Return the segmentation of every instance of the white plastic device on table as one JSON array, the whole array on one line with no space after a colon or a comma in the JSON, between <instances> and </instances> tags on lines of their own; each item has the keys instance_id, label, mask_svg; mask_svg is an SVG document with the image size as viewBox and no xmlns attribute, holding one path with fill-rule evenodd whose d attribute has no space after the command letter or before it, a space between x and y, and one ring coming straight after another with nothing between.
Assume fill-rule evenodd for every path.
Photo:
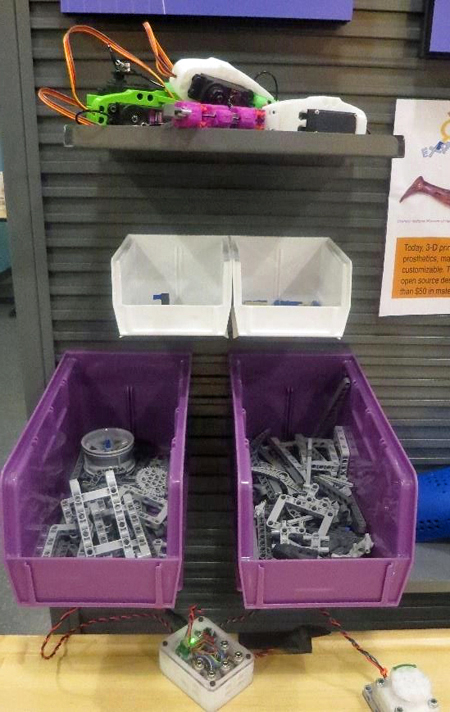
<instances>
[{"instance_id":1,"label":"white plastic device on table","mask_svg":"<svg viewBox=\"0 0 450 712\"><path fill-rule=\"evenodd\" d=\"M160 670L207 712L215 712L252 683L254 668L254 655L208 619L200 616L193 623L191 635L186 639L189 625L184 627L163 641L159 650ZM196 651L196 642L206 635L207 642L213 641L219 652L213 656ZM212 664L209 663L208 658L212 660Z\"/></svg>"},{"instance_id":2,"label":"white plastic device on table","mask_svg":"<svg viewBox=\"0 0 450 712\"><path fill-rule=\"evenodd\" d=\"M380 678L371 685L367 685L363 691L363 695L372 711L375 712L439 712L441 708L438 701L433 695L431 681L416 665L404 664L393 668L390 674L386 679Z\"/></svg>"}]
</instances>

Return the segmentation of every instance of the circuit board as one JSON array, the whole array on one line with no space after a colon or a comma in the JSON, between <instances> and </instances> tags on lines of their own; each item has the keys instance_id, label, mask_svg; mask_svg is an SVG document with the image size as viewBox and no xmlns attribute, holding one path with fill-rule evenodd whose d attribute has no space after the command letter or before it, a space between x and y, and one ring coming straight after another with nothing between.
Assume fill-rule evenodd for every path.
<instances>
[{"instance_id":1,"label":"circuit board","mask_svg":"<svg viewBox=\"0 0 450 712\"><path fill-rule=\"evenodd\" d=\"M211 712L217 710L251 683L253 677L254 655L208 619L201 616L195 619L191 618L186 626L162 642L160 649L160 666L163 673L199 704L202 708Z\"/></svg>"}]
</instances>

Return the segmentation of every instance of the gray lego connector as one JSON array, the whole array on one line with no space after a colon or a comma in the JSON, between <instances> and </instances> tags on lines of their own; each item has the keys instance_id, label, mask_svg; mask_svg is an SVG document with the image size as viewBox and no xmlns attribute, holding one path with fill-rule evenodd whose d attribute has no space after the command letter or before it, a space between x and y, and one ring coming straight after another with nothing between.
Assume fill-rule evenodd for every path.
<instances>
[{"instance_id":1,"label":"gray lego connector","mask_svg":"<svg viewBox=\"0 0 450 712\"><path fill-rule=\"evenodd\" d=\"M258 550L260 559L268 559L272 558L271 549L269 538L269 532L265 518L265 502L263 507L259 509L255 508L256 529Z\"/></svg>"},{"instance_id":2,"label":"gray lego connector","mask_svg":"<svg viewBox=\"0 0 450 712\"><path fill-rule=\"evenodd\" d=\"M336 426L334 429L334 442L340 461L339 474L343 477L347 476L348 465L350 456L350 452L347 440L343 426Z\"/></svg>"},{"instance_id":3,"label":"gray lego connector","mask_svg":"<svg viewBox=\"0 0 450 712\"><path fill-rule=\"evenodd\" d=\"M93 541L91 535L88 516L83 500L81 489L78 480L70 480L70 486L73 498L76 516L81 536L81 540L84 550L84 555L87 557L94 557L95 555Z\"/></svg>"},{"instance_id":4,"label":"gray lego connector","mask_svg":"<svg viewBox=\"0 0 450 712\"><path fill-rule=\"evenodd\" d=\"M71 496L61 500L62 521L40 531L35 556L50 557L112 557L139 558L149 557L165 558L167 550L166 540L168 508L167 496L168 460L157 458L137 462L135 470L120 476L120 489L113 468L94 475L83 470L83 459L79 457L69 482ZM52 500L52 514L54 514L54 500Z\"/></svg>"},{"instance_id":5,"label":"gray lego connector","mask_svg":"<svg viewBox=\"0 0 450 712\"><path fill-rule=\"evenodd\" d=\"M151 551L149 546L147 540L133 501L132 495L128 493L124 495L124 505L130 521L138 546L141 557L151 557Z\"/></svg>"},{"instance_id":6,"label":"gray lego connector","mask_svg":"<svg viewBox=\"0 0 450 712\"><path fill-rule=\"evenodd\" d=\"M52 525L50 528L42 550L41 556L45 558L55 556L65 555L58 551L58 546L61 542L61 538L65 537L65 538L73 536L73 534L77 532L77 527L60 524L61 525Z\"/></svg>"},{"instance_id":7,"label":"gray lego connector","mask_svg":"<svg viewBox=\"0 0 450 712\"><path fill-rule=\"evenodd\" d=\"M134 558L134 553L131 543L131 539L126 520L124 511L122 507L121 499L119 494L116 480L113 469L106 472L105 477L114 510L115 518L125 557L126 558Z\"/></svg>"},{"instance_id":8,"label":"gray lego connector","mask_svg":"<svg viewBox=\"0 0 450 712\"><path fill-rule=\"evenodd\" d=\"M97 535L98 541L100 545L106 544L108 541L108 537L104 521L103 522L102 510L99 506L98 502L94 501L90 506L91 513L92 513L95 530Z\"/></svg>"},{"instance_id":9,"label":"gray lego connector","mask_svg":"<svg viewBox=\"0 0 450 712\"><path fill-rule=\"evenodd\" d=\"M334 423L339 422L339 415L348 392L351 386L351 380L346 376L344 376L339 384L328 405L318 425L314 434L316 436L322 436L327 434Z\"/></svg>"},{"instance_id":10,"label":"gray lego connector","mask_svg":"<svg viewBox=\"0 0 450 712\"><path fill-rule=\"evenodd\" d=\"M270 443L275 452L279 455L281 460L284 464L284 468L293 479L300 484L304 484L306 475L305 470L301 464L279 440L278 438L269 438Z\"/></svg>"},{"instance_id":11,"label":"gray lego connector","mask_svg":"<svg viewBox=\"0 0 450 712\"><path fill-rule=\"evenodd\" d=\"M356 558L370 554L374 544L367 530L367 524L353 493L353 484L348 478L350 452L344 427L335 426L332 438L306 437L298 433L293 441L283 442L266 431L252 441L250 448L255 508L254 513L256 554L260 559L279 558L339 558L343 557ZM339 391L341 395L347 388L346 382Z\"/></svg>"}]
</instances>

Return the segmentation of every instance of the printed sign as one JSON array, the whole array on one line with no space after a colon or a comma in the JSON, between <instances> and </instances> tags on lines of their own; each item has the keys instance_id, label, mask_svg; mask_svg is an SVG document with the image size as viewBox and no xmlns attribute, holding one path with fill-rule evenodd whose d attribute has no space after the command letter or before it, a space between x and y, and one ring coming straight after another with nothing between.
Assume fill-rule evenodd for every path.
<instances>
[{"instance_id":1,"label":"printed sign","mask_svg":"<svg viewBox=\"0 0 450 712\"><path fill-rule=\"evenodd\" d=\"M450 296L450 238L397 238L392 294L392 298L437 298Z\"/></svg>"},{"instance_id":2,"label":"printed sign","mask_svg":"<svg viewBox=\"0 0 450 712\"><path fill-rule=\"evenodd\" d=\"M426 48L430 55L450 54L450 0L430 0L428 12L428 20Z\"/></svg>"},{"instance_id":3,"label":"printed sign","mask_svg":"<svg viewBox=\"0 0 450 712\"><path fill-rule=\"evenodd\" d=\"M353 0L170 0L61 0L61 6L62 12L73 12L86 14L101 13L126 14L167 15L243 17L302 19L347 21L352 20L353 8Z\"/></svg>"},{"instance_id":4,"label":"printed sign","mask_svg":"<svg viewBox=\"0 0 450 712\"><path fill-rule=\"evenodd\" d=\"M404 159L393 159L384 269L379 316L417 314L450 314L450 101L412 100L397 100L394 133L405 135L406 150Z\"/></svg>"}]
</instances>

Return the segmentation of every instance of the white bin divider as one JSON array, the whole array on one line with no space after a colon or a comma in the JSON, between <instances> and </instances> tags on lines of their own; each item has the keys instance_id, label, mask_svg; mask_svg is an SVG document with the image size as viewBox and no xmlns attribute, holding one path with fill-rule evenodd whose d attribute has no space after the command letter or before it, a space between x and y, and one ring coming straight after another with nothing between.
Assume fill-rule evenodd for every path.
<instances>
[{"instance_id":1,"label":"white bin divider","mask_svg":"<svg viewBox=\"0 0 450 712\"><path fill-rule=\"evenodd\" d=\"M232 266L228 236L206 235L128 235L111 259L113 305L120 336L162 335L185 336L227 336L232 297ZM169 294L170 304L163 304L153 296L162 293Z\"/></svg>"},{"instance_id":2,"label":"white bin divider","mask_svg":"<svg viewBox=\"0 0 450 712\"><path fill-rule=\"evenodd\" d=\"M231 240L233 265L233 301L232 320L234 337L243 336L278 337L343 337L351 305L352 273L352 261L329 237L306 237L232 236ZM304 302L301 306L274 306L274 300Z\"/></svg>"}]
</instances>

